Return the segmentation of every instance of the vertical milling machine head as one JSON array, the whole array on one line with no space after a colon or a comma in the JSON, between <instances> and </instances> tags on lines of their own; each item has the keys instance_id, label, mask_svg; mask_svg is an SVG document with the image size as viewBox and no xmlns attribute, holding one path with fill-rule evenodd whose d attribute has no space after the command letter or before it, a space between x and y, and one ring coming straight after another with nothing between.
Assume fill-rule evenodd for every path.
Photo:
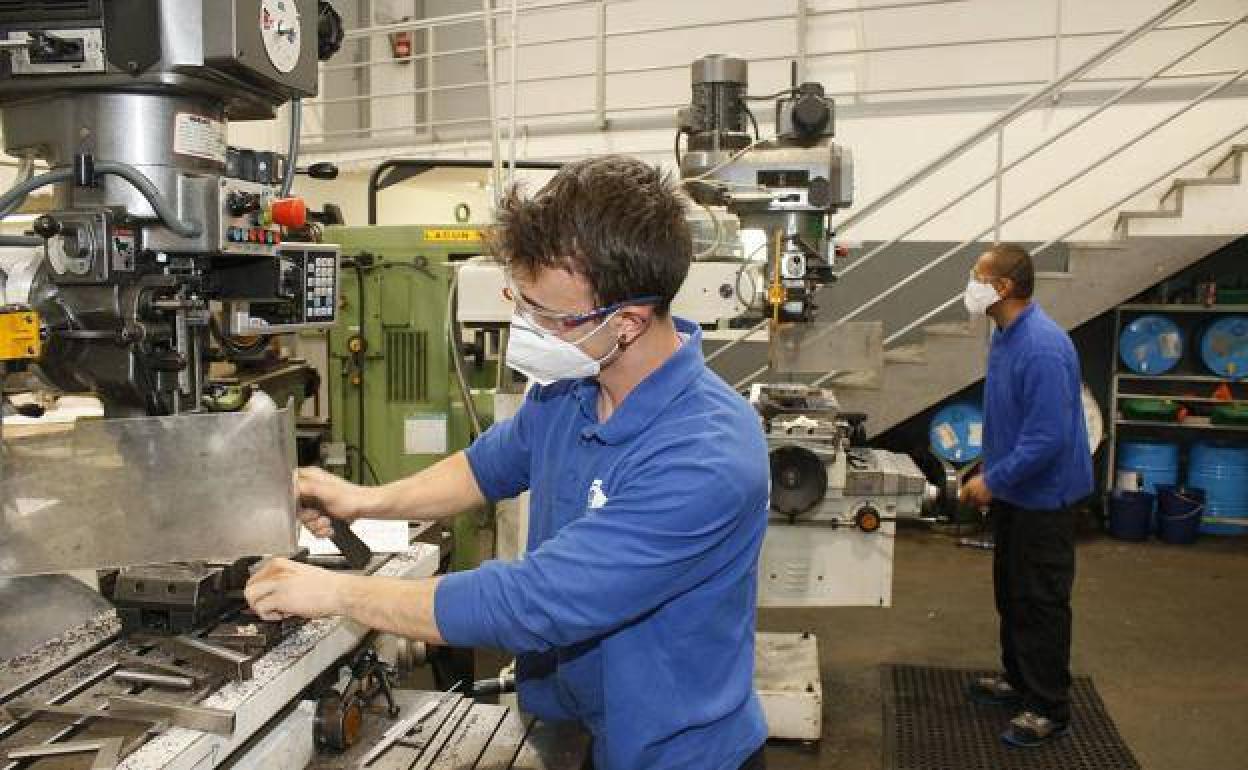
<instances>
[{"instance_id":1,"label":"vertical milling machine head","mask_svg":"<svg viewBox=\"0 0 1248 770\"><path fill-rule=\"evenodd\" d=\"M97 392L109 414L168 414L200 408L212 301L265 301L287 305L286 326L310 320L295 272L305 269L280 253L284 226L298 227L302 206L274 204L289 193L294 157L227 146L227 120L271 119L281 104L316 94L318 53L331 56L343 33L329 4L315 0L65 0L56 4L0 4L0 112L5 152L14 157L46 161L50 171L20 182L0 198L0 218L16 211L32 191L51 187L54 203L33 223L43 256L29 282L27 302L43 317L45 345L34 369L51 384L65 390Z\"/></svg>"},{"instance_id":2,"label":"vertical milling machine head","mask_svg":"<svg viewBox=\"0 0 1248 770\"><path fill-rule=\"evenodd\" d=\"M692 102L678 113L677 159L686 188L699 204L725 207L740 219L740 229L761 229L767 234L768 254L766 276L769 283L769 315L780 321L809 321L813 318L815 289L830 281L835 249L828 215L852 204L853 172L850 150L834 142L834 105L818 82L796 83L796 68L790 87L771 97L748 96L748 63L741 59L712 53L692 62ZM764 140L748 102L774 99L776 136ZM688 138L685 153L679 154L681 134Z\"/></svg>"}]
</instances>

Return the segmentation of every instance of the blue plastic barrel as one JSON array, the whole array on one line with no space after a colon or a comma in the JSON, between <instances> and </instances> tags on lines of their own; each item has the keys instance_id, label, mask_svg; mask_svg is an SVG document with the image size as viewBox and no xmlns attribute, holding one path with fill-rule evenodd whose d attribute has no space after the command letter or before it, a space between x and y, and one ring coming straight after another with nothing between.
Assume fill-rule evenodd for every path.
<instances>
[{"instance_id":1,"label":"blue plastic barrel","mask_svg":"<svg viewBox=\"0 0 1248 770\"><path fill-rule=\"evenodd\" d=\"M943 407L936 412L929 424L929 440L932 451L938 457L952 463L959 464L971 462L979 458L982 452L983 411L979 405L971 402L956 402Z\"/></svg>"},{"instance_id":2,"label":"blue plastic barrel","mask_svg":"<svg viewBox=\"0 0 1248 770\"><path fill-rule=\"evenodd\" d=\"M1110 497L1108 529L1110 535L1117 539L1131 541L1146 541L1153 530L1153 511L1156 497L1151 493L1120 490L1115 490Z\"/></svg>"},{"instance_id":3,"label":"blue plastic barrel","mask_svg":"<svg viewBox=\"0 0 1248 770\"><path fill-rule=\"evenodd\" d=\"M1158 484L1177 484L1179 479L1180 448L1178 443L1138 440L1134 441L1118 441L1117 471L1135 471L1140 477L1142 490L1156 495ZM1192 481L1193 486L1199 486Z\"/></svg>"},{"instance_id":4,"label":"blue plastic barrel","mask_svg":"<svg viewBox=\"0 0 1248 770\"><path fill-rule=\"evenodd\" d=\"M1206 496L1206 516L1248 519L1248 445L1211 442L1201 442L1192 445L1190 452L1187 479L1188 486L1204 489ZM1213 534L1235 534L1248 533L1248 528L1234 524L1207 522L1202 525L1202 532Z\"/></svg>"},{"instance_id":5,"label":"blue plastic barrel","mask_svg":"<svg viewBox=\"0 0 1248 770\"><path fill-rule=\"evenodd\" d=\"M1235 315L1224 317L1210 324L1204 331L1201 338L1200 351L1201 359L1209 370L1220 376L1231 378L1248 377L1248 316Z\"/></svg>"},{"instance_id":6,"label":"blue plastic barrel","mask_svg":"<svg viewBox=\"0 0 1248 770\"><path fill-rule=\"evenodd\" d=\"M1122 361L1131 371L1141 374L1161 374L1173 369L1183 357L1184 341L1182 331L1171 319L1158 315L1146 315L1135 319L1121 330L1119 342L1119 354Z\"/></svg>"},{"instance_id":7,"label":"blue plastic barrel","mask_svg":"<svg viewBox=\"0 0 1248 770\"><path fill-rule=\"evenodd\" d=\"M1161 540L1171 544L1190 544L1195 542L1200 532L1206 497L1204 490L1192 487L1183 488L1172 485L1159 485L1157 499L1157 531Z\"/></svg>"}]
</instances>

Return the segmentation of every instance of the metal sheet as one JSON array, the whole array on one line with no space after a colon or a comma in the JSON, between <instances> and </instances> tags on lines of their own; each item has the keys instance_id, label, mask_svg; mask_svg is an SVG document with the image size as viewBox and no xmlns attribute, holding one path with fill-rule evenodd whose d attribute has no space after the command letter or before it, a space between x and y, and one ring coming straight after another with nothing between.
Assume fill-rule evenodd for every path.
<instances>
[{"instance_id":1,"label":"metal sheet","mask_svg":"<svg viewBox=\"0 0 1248 770\"><path fill-rule=\"evenodd\" d=\"M63 432L4 441L0 477L0 576L34 574L173 561L230 560L251 555L292 553L296 545L293 479L293 434L288 410L260 409L249 412L85 421Z\"/></svg>"},{"instance_id":2,"label":"metal sheet","mask_svg":"<svg viewBox=\"0 0 1248 770\"><path fill-rule=\"evenodd\" d=\"M861 372L877 376L883 365L883 326L881 322L849 322L839 325L817 322L812 324L786 324L779 327L771 336L770 359L772 368L779 372L815 374Z\"/></svg>"},{"instance_id":3,"label":"metal sheet","mask_svg":"<svg viewBox=\"0 0 1248 770\"><path fill-rule=\"evenodd\" d=\"M76 579L62 575L44 575L4 579L0 579L0 618L20 619L20 622L0 622L0 662L28 652L47 640L58 637L69 629L82 625L112 607L99 593Z\"/></svg>"}]
</instances>

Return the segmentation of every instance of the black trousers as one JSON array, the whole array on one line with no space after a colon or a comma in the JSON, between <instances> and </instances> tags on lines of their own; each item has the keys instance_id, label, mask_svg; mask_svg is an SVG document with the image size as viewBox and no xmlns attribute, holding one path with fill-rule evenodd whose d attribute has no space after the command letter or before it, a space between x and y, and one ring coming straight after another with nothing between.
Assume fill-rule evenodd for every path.
<instances>
[{"instance_id":1,"label":"black trousers","mask_svg":"<svg viewBox=\"0 0 1248 770\"><path fill-rule=\"evenodd\" d=\"M1024 510L1003 502L994 502L991 507L995 536L994 561L994 592L1000 620L1000 642L1006 680L1023 695L1024 708L1057 721L1069 721L1070 658L1072 615L1070 602L1075 570L1075 532L1074 515L1072 510Z\"/></svg>"}]
</instances>

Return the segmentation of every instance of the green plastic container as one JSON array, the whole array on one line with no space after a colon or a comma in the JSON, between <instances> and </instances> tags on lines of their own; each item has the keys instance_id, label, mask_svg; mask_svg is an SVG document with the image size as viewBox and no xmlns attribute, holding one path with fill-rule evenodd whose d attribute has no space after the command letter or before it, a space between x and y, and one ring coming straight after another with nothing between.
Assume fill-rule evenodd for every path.
<instances>
[{"instance_id":1,"label":"green plastic container","mask_svg":"<svg viewBox=\"0 0 1248 770\"><path fill-rule=\"evenodd\" d=\"M1248 426L1248 404L1224 404L1214 408L1211 413L1211 423L1220 425Z\"/></svg>"},{"instance_id":2,"label":"green plastic container","mask_svg":"<svg viewBox=\"0 0 1248 770\"><path fill-rule=\"evenodd\" d=\"M1125 416L1130 419L1164 422L1173 422L1177 421L1179 410L1179 405L1172 401L1160 399L1125 399L1122 404L1122 409Z\"/></svg>"},{"instance_id":3,"label":"green plastic container","mask_svg":"<svg viewBox=\"0 0 1248 770\"><path fill-rule=\"evenodd\" d=\"M1216 293L1216 300L1217 304L1235 305L1248 305L1248 288L1219 288Z\"/></svg>"}]
</instances>

